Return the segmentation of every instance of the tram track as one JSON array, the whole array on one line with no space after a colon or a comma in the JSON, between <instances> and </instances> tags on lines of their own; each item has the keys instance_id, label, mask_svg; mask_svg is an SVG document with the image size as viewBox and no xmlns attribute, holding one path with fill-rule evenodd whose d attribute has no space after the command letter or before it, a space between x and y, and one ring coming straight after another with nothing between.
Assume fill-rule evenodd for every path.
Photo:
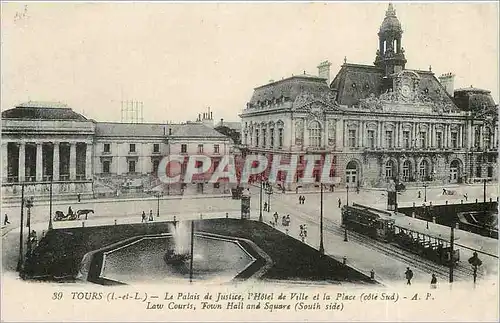
<instances>
[{"instance_id":1,"label":"tram track","mask_svg":"<svg viewBox=\"0 0 500 323\"><path fill-rule=\"evenodd\" d=\"M402 248L393 244L382 242L354 231L348 231L350 239L367 248L378 252L384 255L402 262L408 265L430 274L434 273L440 278L447 281L449 277L449 267L435 263L418 255L409 252L405 252ZM315 224L319 225L317 218L295 208L290 207L281 201L274 201L274 203L278 203L283 207L289 210L292 214L297 215L301 218ZM453 270L455 280L470 280L472 277L472 269L466 267L459 263ZM323 221L324 229L332 233L339 235L343 235L345 230L343 227L331 219L324 217ZM479 272L478 277L482 276Z\"/></svg>"}]
</instances>

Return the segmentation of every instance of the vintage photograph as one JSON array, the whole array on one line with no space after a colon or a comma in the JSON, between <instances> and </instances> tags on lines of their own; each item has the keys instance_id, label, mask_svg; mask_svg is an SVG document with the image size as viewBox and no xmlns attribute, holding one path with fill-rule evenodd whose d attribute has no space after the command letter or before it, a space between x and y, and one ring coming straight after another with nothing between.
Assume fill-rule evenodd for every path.
<instances>
[{"instance_id":1,"label":"vintage photograph","mask_svg":"<svg viewBox=\"0 0 500 323\"><path fill-rule=\"evenodd\" d=\"M498 171L499 57L498 2L280 2L2 2L1 111L2 321L227 321L438 321L497 321L499 317Z\"/></svg>"}]
</instances>

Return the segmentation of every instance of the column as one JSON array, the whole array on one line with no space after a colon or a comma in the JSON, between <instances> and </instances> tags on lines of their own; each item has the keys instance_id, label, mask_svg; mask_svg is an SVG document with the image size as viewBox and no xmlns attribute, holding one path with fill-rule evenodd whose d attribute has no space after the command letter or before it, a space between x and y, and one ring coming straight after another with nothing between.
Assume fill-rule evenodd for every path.
<instances>
[{"instance_id":1,"label":"column","mask_svg":"<svg viewBox=\"0 0 500 323\"><path fill-rule=\"evenodd\" d=\"M467 146L469 150L470 148L471 150L473 141L472 134L472 122L468 122L467 127L468 136L467 137Z\"/></svg>"},{"instance_id":2,"label":"column","mask_svg":"<svg viewBox=\"0 0 500 323\"><path fill-rule=\"evenodd\" d=\"M25 142L21 142L20 144L19 142L19 159L18 174L19 182L24 182L25 180Z\"/></svg>"},{"instance_id":3,"label":"column","mask_svg":"<svg viewBox=\"0 0 500 323\"><path fill-rule=\"evenodd\" d=\"M43 177L43 162L42 160L43 156L42 151L43 153L43 147L41 142L37 142L36 145L36 180L37 182L42 181Z\"/></svg>"},{"instance_id":4,"label":"column","mask_svg":"<svg viewBox=\"0 0 500 323\"><path fill-rule=\"evenodd\" d=\"M8 173L8 142L4 141L1 145L2 152L1 150L2 162L1 160L2 166L2 181L3 183L7 183Z\"/></svg>"},{"instance_id":5,"label":"column","mask_svg":"<svg viewBox=\"0 0 500 323\"><path fill-rule=\"evenodd\" d=\"M417 148L419 147L419 138L417 126L418 126L417 123L413 123L413 130L414 134L413 139L414 137L414 147Z\"/></svg>"},{"instance_id":6,"label":"column","mask_svg":"<svg viewBox=\"0 0 500 323\"><path fill-rule=\"evenodd\" d=\"M344 120L344 127L343 125L344 131L343 137L344 139L344 147L348 147L348 135L347 122L348 121Z\"/></svg>"},{"instance_id":7,"label":"column","mask_svg":"<svg viewBox=\"0 0 500 323\"><path fill-rule=\"evenodd\" d=\"M53 179L54 181L58 181L60 172L59 171L60 164L59 155L59 144L58 142L54 142L53 145Z\"/></svg>"},{"instance_id":8,"label":"column","mask_svg":"<svg viewBox=\"0 0 500 323\"><path fill-rule=\"evenodd\" d=\"M85 171L85 175L86 179L92 179L92 152L93 146L91 143L87 143L86 146L86 156Z\"/></svg>"},{"instance_id":9,"label":"column","mask_svg":"<svg viewBox=\"0 0 500 323\"><path fill-rule=\"evenodd\" d=\"M70 145L70 157L69 162L70 180L75 180L76 178L76 144L75 142L71 142Z\"/></svg>"},{"instance_id":10,"label":"column","mask_svg":"<svg viewBox=\"0 0 500 323\"><path fill-rule=\"evenodd\" d=\"M481 126L483 125L479 126L479 135L480 133L479 140L479 148L482 149L483 149L484 146L483 139L484 130L483 132L483 126Z\"/></svg>"},{"instance_id":11,"label":"column","mask_svg":"<svg viewBox=\"0 0 500 323\"><path fill-rule=\"evenodd\" d=\"M377 139L377 146L378 148L382 148L382 130L383 126L382 125L382 121L380 121L378 122Z\"/></svg>"},{"instance_id":12,"label":"column","mask_svg":"<svg viewBox=\"0 0 500 323\"><path fill-rule=\"evenodd\" d=\"M401 148L403 147L402 141L403 135L403 129L402 122L399 122L398 139L398 147Z\"/></svg>"},{"instance_id":13,"label":"column","mask_svg":"<svg viewBox=\"0 0 500 323\"><path fill-rule=\"evenodd\" d=\"M461 125L459 126L458 137L458 145L457 143L458 148L462 148L463 146L463 132L464 128L463 125Z\"/></svg>"},{"instance_id":14,"label":"column","mask_svg":"<svg viewBox=\"0 0 500 323\"><path fill-rule=\"evenodd\" d=\"M358 147L363 147L363 123L360 119L359 121L358 128Z\"/></svg>"},{"instance_id":15,"label":"column","mask_svg":"<svg viewBox=\"0 0 500 323\"><path fill-rule=\"evenodd\" d=\"M494 126L493 133L493 142L492 146L495 151L498 147L497 144L498 136L498 124Z\"/></svg>"}]
</instances>

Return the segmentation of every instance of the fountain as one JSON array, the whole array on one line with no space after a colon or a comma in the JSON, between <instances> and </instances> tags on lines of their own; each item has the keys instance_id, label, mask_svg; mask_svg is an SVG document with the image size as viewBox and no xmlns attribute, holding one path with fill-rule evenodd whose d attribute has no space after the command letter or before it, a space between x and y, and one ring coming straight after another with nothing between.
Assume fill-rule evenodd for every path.
<instances>
[{"instance_id":1,"label":"fountain","mask_svg":"<svg viewBox=\"0 0 500 323\"><path fill-rule=\"evenodd\" d=\"M171 265L175 267L184 266L185 262L190 259L190 251L191 240L190 231L188 227L185 222L175 222L169 225L172 235L174 244L172 249L167 244L167 250L164 256L164 260L166 264Z\"/></svg>"}]
</instances>

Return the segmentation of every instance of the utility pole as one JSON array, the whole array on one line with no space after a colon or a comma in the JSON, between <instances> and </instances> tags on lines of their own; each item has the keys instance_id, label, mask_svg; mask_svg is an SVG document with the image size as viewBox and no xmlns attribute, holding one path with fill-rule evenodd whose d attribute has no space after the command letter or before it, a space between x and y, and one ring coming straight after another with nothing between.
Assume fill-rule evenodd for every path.
<instances>
[{"instance_id":1,"label":"utility pole","mask_svg":"<svg viewBox=\"0 0 500 323\"><path fill-rule=\"evenodd\" d=\"M51 176L50 189L49 207L49 223L48 230L52 230L53 229L52 216L52 211L53 189L53 181L52 183L53 176Z\"/></svg>"},{"instance_id":2,"label":"utility pole","mask_svg":"<svg viewBox=\"0 0 500 323\"><path fill-rule=\"evenodd\" d=\"M18 270L21 274L22 273L23 263L23 236L24 216L24 183L22 183L21 202L20 226L19 247L19 257L17 265L17 272Z\"/></svg>"},{"instance_id":3,"label":"utility pole","mask_svg":"<svg viewBox=\"0 0 500 323\"><path fill-rule=\"evenodd\" d=\"M262 178L260 178L260 186L259 203L260 204L259 211L259 221L262 222L263 222L262 205L262 201L263 187Z\"/></svg>"},{"instance_id":4,"label":"utility pole","mask_svg":"<svg viewBox=\"0 0 500 323\"><path fill-rule=\"evenodd\" d=\"M323 233L323 185L324 184L320 183L320 188L321 186L320 193L320 242L319 251L321 255L324 255L324 243L323 238L324 240Z\"/></svg>"},{"instance_id":5,"label":"utility pole","mask_svg":"<svg viewBox=\"0 0 500 323\"><path fill-rule=\"evenodd\" d=\"M192 221L191 224L191 241L190 260L190 267L189 271L190 275L190 283L192 283L193 275L193 267L194 249L194 221Z\"/></svg>"},{"instance_id":6,"label":"utility pole","mask_svg":"<svg viewBox=\"0 0 500 323\"><path fill-rule=\"evenodd\" d=\"M450 239L450 255L449 274L449 282L452 283L453 283L453 279L454 261L454 230L455 222L452 222L451 228Z\"/></svg>"}]
</instances>

